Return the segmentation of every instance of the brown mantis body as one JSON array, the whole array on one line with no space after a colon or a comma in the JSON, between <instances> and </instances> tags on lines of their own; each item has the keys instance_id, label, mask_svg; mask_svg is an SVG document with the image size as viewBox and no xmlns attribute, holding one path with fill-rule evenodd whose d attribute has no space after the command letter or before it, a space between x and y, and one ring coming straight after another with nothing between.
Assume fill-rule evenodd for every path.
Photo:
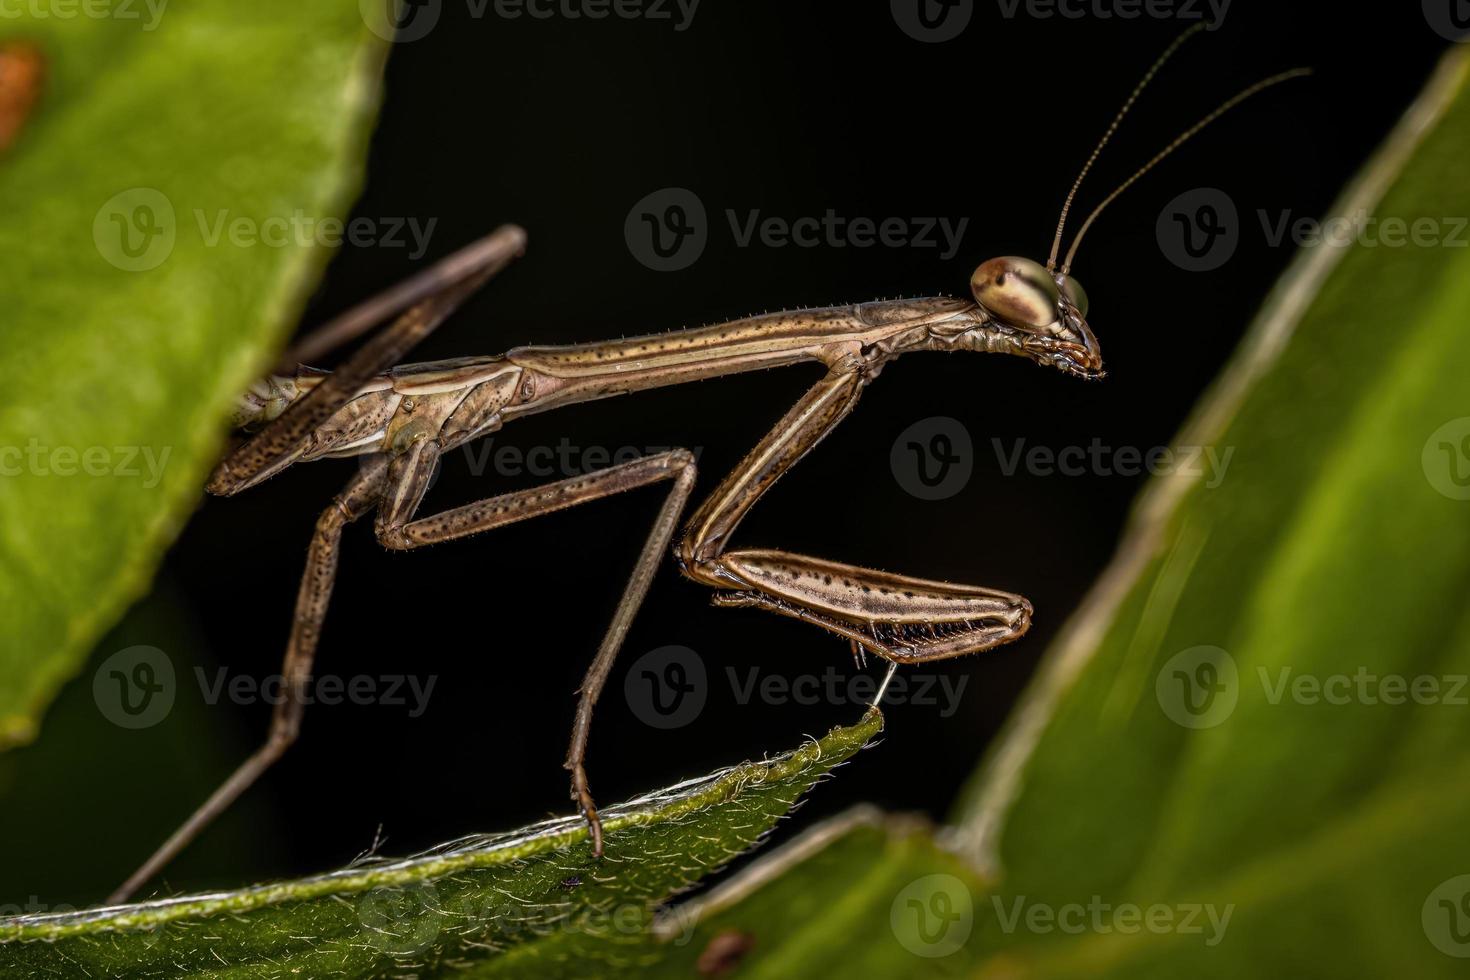
<instances>
[{"instance_id":1,"label":"brown mantis body","mask_svg":"<svg viewBox=\"0 0 1470 980\"><path fill-rule=\"evenodd\" d=\"M235 422L256 431L219 465L206 487L213 494L232 496L301 461L357 455L363 464L316 522L284 661L285 697L275 710L268 739L112 898L120 901L155 873L282 754L298 735L307 684L333 584L342 528L372 513L376 538L386 549L403 550L454 540L651 484L671 484L583 684L565 768L571 772L572 796L587 819L595 857L602 854L604 838L583 765L593 708L662 556L671 544L682 574L714 589L717 605L758 607L821 627L895 666L964 656L1016 640L1028 630L1033 609L1025 599L1004 591L906 577L783 551L731 548L732 536L757 499L852 411L862 391L892 359L917 351L975 351L1018 355L1087 379L1103 376L1100 350L1085 318L1087 300L1064 264L1060 270L1023 259L1001 257L980 265L971 280L973 298L920 298L770 314L701 328L601 343L516 348L501 355L397 366L403 355L525 248L524 231L509 225L306 337L292 353L303 361L398 315L332 373L303 368L258 382L241 401ZM424 516L418 508L443 455L520 417L610 396L801 362L819 362L828 370L705 500L674 539L697 476L693 453L677 449ZM1280 75L1227 102L1214 116ZM1197 125L1148 166L1197 131Z\"/></svg>"}]
</instances>

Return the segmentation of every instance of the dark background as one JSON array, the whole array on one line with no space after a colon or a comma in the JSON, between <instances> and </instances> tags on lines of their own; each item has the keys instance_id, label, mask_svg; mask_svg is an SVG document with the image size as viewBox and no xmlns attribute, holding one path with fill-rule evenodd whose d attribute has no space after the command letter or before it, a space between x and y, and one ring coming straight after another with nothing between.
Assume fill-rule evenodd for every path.
<instances>
[{"instance_id":1,"label":"dark background","mask_svg":"<svg viewBox=\"0 0 1470 980\"><path fill-rule=\"evenodd\" d=\"M588 341L718 321L778 308L965 291L972 267L994 254L1045 256L1059 203L1088 150L1142 71L1184 23L1176 19L1006 18L996 0L976 2L968 29L946 44L910 38L884 3L703 1L686 31L667 20L470 17L464 0L445 0L440 24L424 38L395 48L358 216L436 220L428 255L413 262L403 247L343 248L305 317L315 323L508 220L530 230L530 252L418 351L416 360L497 352L518 344ZM1111 375L1090 385L1012 358L920 354L888 367L849 420L752 512L736 540L1027 594L1037 607L1036 627L1022 643L936 670L966 687L951 717L939 705L893 704L883 742L821 787L778 837L861 800L942 817L1006 716L1047 645L1110 556L1141 478L1004 474L993 446L1165 445L1225 361L1292 251L1268 243L1256 213L1319 216L1399 116L1446 45L1414 3L1342 6L1235 0L1220 29L1194 40L1138 107L1080 195L1084 211L1190 121L1256 78L1304 63L1318 70L1231 113L1120 200L1093 231L1076 264ZM289 756L170 871L167 885L186 890L335 868L369 846L381 824L390 855L571 811L561 766L577 687L661 496L645 491L422 553L386 554L363 526L349 532L317 673L437 677L425 715L386 705L313 707ZM101 898L264 736L268 705L201 706L193 666L259 678L276 672L314 517L356 464L332 460L292 471L239 498L206 501L168 557L154 596L99 648L98 658L133 642L165 648L180 672L179 705L166 722L141 734L110 727L91 704L89 668L47 718L47 737L7 763L37 819L75 840L107 840L93 861L62 863L46 843L11 862L0 902L84 903ZM666 564L633 628L595 720L589 771L602 804L796 743L861 715L858 703L737 703L725 669L784 676L855 671L843 643L813 628L750 610L721 610ZM553 413L507 427L495 445L688 446L701 452L700 494L710 489L821 372L812 366L701 383ZM725 211L766 216L970 219L958 255L935 248L738 247ZM630 254L623 223L637 200L670 185L694 190L710 213L709 247L679 272L652 272ZM904 428L930 416L953 416L974 440L974 475L960 494L932 503L907 494L890 469L889 451ZM642 654L673 643L694 649L708 670L707 706L690 725L664 732L642 722L623 694L624 671ZM1154 225L1168 201L1196 186L1225 190L1242 215L1236 254L1211 273L1181 270L1161 251ZM468 470L456 453L426 503L435 510L536 481ZM81 742L62 750L51 737L64 726Z\"/></svg>"}]
</instances>

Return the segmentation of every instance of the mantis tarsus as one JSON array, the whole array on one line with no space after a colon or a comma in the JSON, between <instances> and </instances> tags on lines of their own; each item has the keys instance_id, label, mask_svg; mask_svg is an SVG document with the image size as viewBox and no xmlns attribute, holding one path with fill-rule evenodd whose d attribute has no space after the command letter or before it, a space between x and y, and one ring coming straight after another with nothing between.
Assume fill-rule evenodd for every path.
<instances>
[{"instance_id":1,"label":"mantis tarsus","mask_svg":"<svg viewBox=\"0 0 1470 980\"><path fill-rule=\"evenodd\" d=\"M1176 38L1144 76L1106 130L1067 196L1047 264L1016 257L992 258L974 270L970 298L918 298L770 314L694 329L600 343L516 348L502 355L399 366L401 358L524 249L527 236L509 225L308 335L293 350L286 363L306 362L396 316L332 373L300 367L260 381L243 397L234 421L255 432L221 462L206 486L210 494L234 495L299 462L334 456L361 456L361 467L319 517L312 537L284 661L285 696L275 709L268 739L111 898L119 902L150 878L280 757L298 735L313 659L334 580L342 528L372 513L377 539L386 549L409 550L474 534L651 484L669 483L669 489L582 686L568 756L573 798L587 820L594 858L602 855L604 836L583 766L593 708L664 552L671 544L681 573L714 589L716 605L758 607L822 627L848 641L856 657L868 651L895 666L963 656L1015 641L1029 628L1033 608L1025 598L1005 592L901 576L782 551L730 548L731 536L757 499L854 409L861 391L896 357L915 351L981 351L1018 355L1082 378L1102 378L1100 347L1086 321L1087 299L1069 271L1077 247L1096 215L1126 187L1223 112L1249 96L1300 71L1273 76L1242 91L1178 137L1107 197L1085 221L1060 267L1056 263L1067 211L1091 164L1159 66L1199 27ZM523 416L614 395L798 362L820 362L828 371L783 417L695 512L676 542L675 529L696 482L694 455L676 449L426 516L417 513L437 464L446 453Z\"/></svg>"}]
</instances>

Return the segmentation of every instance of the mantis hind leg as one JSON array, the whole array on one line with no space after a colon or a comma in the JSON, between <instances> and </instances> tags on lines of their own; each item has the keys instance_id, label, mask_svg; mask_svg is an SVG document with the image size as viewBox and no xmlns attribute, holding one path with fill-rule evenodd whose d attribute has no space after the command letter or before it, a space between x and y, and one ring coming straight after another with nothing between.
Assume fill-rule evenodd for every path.
<instances>
[{"instance_id":1,"label":"mantis hind leg","mask_svg":"<svg viewBox=\"0 0 1470 980\"><path fill-rule=\"evenodd\" d=\"M369 378L397 362L450 315L460 304L524 250L525 232L509 224L467 248L308 335L306 342L322 350L346 341L402 310L395 320L307 394L260 431L233 449L217 467L206 488L213 494L232 495L290 466L306 450L321 424L356 394ZM283 666L285 696L275 709L267 742L226 780L109 899L120 903L165 866L272 765L298 737L304 694L334 582L342 527L372 511L388 483L387 457L367 456L357 474L320 517L311 541Z\"/></svg>"},{"instance_id":2,"label":"mantis hind leg","mask_svg":"<svg viewBox=\"0 0 1470 980\"><path fill-rule=\"evenodd\" d=\"M121 903L154 876L279 759L298 736L305 703L304 698L336 576L341 529L370 512L377 503L383 486L387 463L382 456L371 457L319 518L310 543L282 668L283 696L275 708L266 742L251 756L176 830L134 874L109 897L109 904Z\"/></svg>"}]
</instances>

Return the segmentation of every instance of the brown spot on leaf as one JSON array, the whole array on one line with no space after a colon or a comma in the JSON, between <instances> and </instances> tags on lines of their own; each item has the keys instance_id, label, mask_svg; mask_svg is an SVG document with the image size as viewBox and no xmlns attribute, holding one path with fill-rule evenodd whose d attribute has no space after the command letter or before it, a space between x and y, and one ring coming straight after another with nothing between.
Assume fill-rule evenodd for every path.
<instances>
[{"instance_id":1,"label":"brown spot on leaf","mask_svg":"<svg viewBox=\"0 0 1470 980\"><path fill-rule=\"evenodd\" d=\"M755 943L754 934L733 930L725 930L714 936L701 953L696 964L700 976L722 977L731 973L740 963Z\"/></svg>"},{"instance_id":2,"label":"brown spot on leaf","mask_svg":"<svg viewBox=\"0 0 1470 980\"><path fill-rule=\"evenodd\" d=\"M30 44L18 42L0 45L0 152L5 151L14 143L40 94L44 78L44 60L38 48Z\"/></svg>"}]
</instances>

